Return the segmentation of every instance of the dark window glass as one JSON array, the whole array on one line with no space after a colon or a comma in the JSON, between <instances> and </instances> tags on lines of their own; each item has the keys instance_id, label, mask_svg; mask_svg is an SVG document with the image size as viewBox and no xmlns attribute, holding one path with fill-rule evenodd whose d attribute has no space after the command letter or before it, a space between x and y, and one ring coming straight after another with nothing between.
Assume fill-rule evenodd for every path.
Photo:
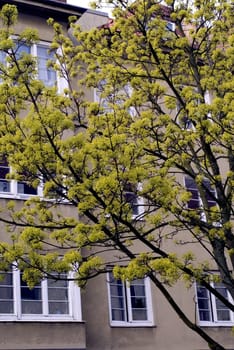
<instances>
[{"instance_id":1,"label":"dark window glass","mask_svg":"<svg viewBox=\"0 0 234 350\"><path fill-rule=\"evenodd\" d=\"M22 273L21 275L21 302L22 314L42 314L42 297L41 284L36 285L34 288L30 289L27 285L22 279Z\"/></svg>"},{"instance_id":2,"label":"dark window glass","mask_svg":"<svg viewBox=\"0 0 234 350\"><path fill-rule=\"evenodd\" d=\"M37 195L37 188L35 188L25 182L23 182L19 181L17 184L17 191L19 194L36 195Z\"/></svg>"},{"instance_id":3,"label":"dark window glass","mask_svg":"<svg viewBox=\"0 0 234 350\"><path fill-rule=\"evenodd\" d=\"M211 321L210 304L210 296L208 290L204 287L198 285L197 288L197 297L199 313L199 317L200 321Z\"/></svg>"},{"instance_id":4,"label":"dark window glass","mask_svg":"<svg viewBox=\"0 0 234 350\"><path fill-rule=\"evenodd\" d=\"M191 197L187 204L187 207L190 209L196 209L200 208L201 205L199 197L199 194L196 183L195 182L192 178L188 177L185 177L185 185L187 190L191 193Z\"/></svg>"},{"instance_id":5,"label":"dark window glass","mask_svg":"<svg viewBox=\"0 0 234 350\"><path fill-rule=\"evenodd\" d=\"M9 174L10 170L10 168L8 164L7 159L3 156L1 156L0 159L0 192L10 192L10 183L8 179L7 181L7 175Z\"/></svg>"},{"instance_id":6,"label":"dark window glass","mask_svg":"<svg viewBox=\"0 0 234 350\"><path fill-rule=\"evenodd\" d=\"M66 280L55 280L49 279L48 281L47 279L48 291L49 315L50 314L69 314L68 290L68 281ZM60 278L66 278L66 274L62 275L60 275Z\"/></svg>"},{"instance_id":7,"label":"dark window glass","mask_svg":"<svg viewBox=\"0 0 234 350\"><path fill-rule=\"evenodd\" d=\"M12 314L14 311L13 289L13 279L12 272L9 272L5 273L0 273L0 314Z\"/></svg>"}]
</instances>

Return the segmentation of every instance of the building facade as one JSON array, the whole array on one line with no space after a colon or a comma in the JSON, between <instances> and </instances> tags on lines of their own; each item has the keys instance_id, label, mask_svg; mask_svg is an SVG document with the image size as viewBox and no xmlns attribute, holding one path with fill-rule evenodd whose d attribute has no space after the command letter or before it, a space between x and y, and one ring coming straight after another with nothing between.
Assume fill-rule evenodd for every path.
<instances>
[{"instance_id":1,"label":"building facade","mask_svg":"<svg viewBox=\"0 0 234 350\"><path fill-rule=\"evenodd\" d=\"M147 278L133 281L129 284L113 278L113 274L101 275L89 281L85 289L81 291L72 279L68 282L65 275L60 281L46 279L31 290L23 280L20 272L16 267L2 276L0 283L0 350L119 350L151 350L155 349L164 350L208 350L207 344L197 335L188 329L173 311L166 300ZM21 46L20 50L30 53L38 57L38 77L48 86L63 84L47 66L47 61L50 57L48 51L48 46L52 39L53 34L51 29L46 25L46 21L50 16L60 23L68 30L68 17L72 15L77 16L79 22L84 29L105 24L108 20L107 15L80 7L68 5L65 0L12 0L4 1L0 0L0 7L7 3L18 6L19 19L15 29L15 37L26 28L35 28L39 31L40 41L31 47ZM234 350L234 339L231 329L234 324L234 314L227 309L224 305L220 305L203 287L197 285L186 290L182 285L178 284L172 288L172 294L179 306L186 310L188 316L203 327L215 339L225 344L226 349ZM10 168L5 160L1 158L0 169L0 195L2 204L7 206L9 199L16 199L19 204L30 196L40 195L40 187L36 190L23 182L6 179ZM189 203L190 207L199 206L201 200L196 192L195 184L187 179L188 190L193 193L193 197ZM64 215L71 215L71 207L63 203L60 208ZM8 241L8 235L2 223L1 239ZM223 286L218 286L226 298L231 298ZM129 191L129 202L134 202ZM92 90L89 95L96 99Z\"/></svg>"}]
</instances>

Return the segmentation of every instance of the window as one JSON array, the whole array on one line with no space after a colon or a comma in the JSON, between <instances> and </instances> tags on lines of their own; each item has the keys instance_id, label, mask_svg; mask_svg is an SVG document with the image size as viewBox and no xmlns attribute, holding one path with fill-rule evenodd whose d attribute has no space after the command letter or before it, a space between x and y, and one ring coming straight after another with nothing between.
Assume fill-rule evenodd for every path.
<instances>
[{"instance_id":1,"label":"window","mask_svg":"<svg viewBox=\"0 0 234 350\"><path fill-rule=\"evenodd\" d=\"M113 274L109 273L108 287L109 295L110 319L111 325L142 326L149 326L153 324L152 311L151 297L150 292L150 286L148 278L140 279L135 280L130 282L124 282L119 279L118 280L114 279Z\"/></svg>"},{"instance_id":2,"label":"window","mask_svg":"<svg viewBox=\"0 0 234 350\"><path fill-rule=\"evenodd\" d=\"M17 59L21 58L23 54L32 54L32 56L37 57L37 69L38 79L42 81L45 85L49 87L57 85L57 79L58 81L57 72L52 68L47 66L48 60L55 60L54 53L49 51L49 45L46 43L33 44L32 47L20 41L16 42L16 57ZM6 54L2 51L0 51L0 63L6 65Z\"/></svg>"},{"instance_id":3,"label":"window","mask_svg":"<svg viewBox=\"0 0 234 350\"><path fill-rule=\"evenodd\" d=\"M0 289L0 320L54 320L59 319L64 320L68 319L81 320L81 316L80 295L78 286L72 281L66 280L67 274L60 274L60 278L65 278L60 280L46 279L43 280L32 289L29 289L26 283L22 279L22 275L18 269L14 268L12 270L6 273L1 272Z\"/></svg>"},{"instance_id":4,"label":"window","mask_svg":"<svg viewBox=\"0 0 234 350\"><path fill-rule=\"evenodd\" d=\"M7 175L9 174L10 170L10 168L5 157L3 156L1 156L0 159L0 192L7 193L11 192L10 186L10 182L11 181L7 180Z\"/></svg>"},{"instance_id":5,"label":"window","mask_svg":"<svg viewBox=\"0 0 234 350\"><path fill-rule=\"evenodd\" d=\"M203 207L203 205L199 192L197 185L193 178L186 176L185 179L185 186L187 190L191 193L191 197L188 203L187 202L187 207L190 209L198 209ZM217 205L215 198L216 197L216 193L214 189L212 188L208 179L204 179L203 182L203 187L204 189L208 207L210 208Z\"/></svg>"},{"instance_id":6,"label":"window","mask_svg":"<svg viewBox=\"0 0 234 350\"><path fill-rule=\"evenodd\" d=\"M38 76L39 80L43 81L43 83L47 86L55 86L57 78L56 77L56 71L54 71L51 67L47 67L47 64L48 60L55 60L54 55L52 52L48 52L48 47L41 45L36 45L35 49L36 51L36 55L38 59Z\"/></svg>"},{"instance_id":7,"label":"window","mask_svg":"<svg viewBox=\"0 0 234 350\"><path fill-rule=\"evenodd\" d=\"M168 21L167 20L166 26L166 30L174 32L175 30L175 23Z\"/></svg>"},{"instance_id":8,"label":"window","mask_svg":"<svg viewBox=\"0 0 234 350\"><path fill-rule=\"evenodd\" d=\"M234 313L230 311L228 307L226 306L218 299L212 294L204 287L198 284L196 287L197 301L199 320L200 325L223 325L232 324L233 326L234 320ZM231 302L233 302L230 294L225 286L221 283L212 283L212 287L213 287L224 297Z\"/></svg>"},{"instance_id":9,"label":"window","mask_svg":"<svg viewBox=\"0 0 234 350\"><path fill-rule=\"evenodd\" d=\"M24 53L28 54L32 54L33 56L37 57L37 71L39 80L40 80L47 86L54 86L56 85L57 77L56 71L55 71L51 68L47 66L48 61L51 60L55 60L54 54L51 52L49 52L49 46L45 44L35 44L31 46L29 46L23 43L19 42L16 44L18 45L16 53L17 54L17 58L20 58Z\"/></svg>"},{"instance_id":10,"label":"window","mask_svg":"<svg viewBox=\"0 0 234 350\"><path fill-rule=\"evenodd\" d=\"M104 79L99 82L98 86L94 89L94 101L99 103L105 113L111 113L114 111L113 106L118 106L122 109L127 111L132 117L136 117L136 111L135 107L131 105L129 106L126 105L126 101L131 97L133 90L129 83L123 86L118 89L114 89L112 88L107 94L108 88L107 81Z\"/></svg>"},{"instance_id":11,"label":"window","mask_svg":"<svg viewBox=\"0 0 234 350\"><path fill-rule=\"evenodd\" d=\"M187 115L187 113L178 100L177 99L176 106L176 116L179 120L179 124L183 130L195 130L195 124Z\"/></svg>"},{"instance_id":12,"label":"window","mask_svg":"<svg viewBox=\"0 0 234 350\"><path fill-rule=\"evenodd\" d=\"M124 187L124 193L125 201L129 204L132 211L132 215L135 217L137 217L142 214L143 214L144 203L142 198L138 196L137 192L138 188L135 186L129 183L126 183ZM139 187L141 186L139 185L137 186Z\"/></svg>"},{"instance_id":13,"label":"window","mask_svg":"<svg viewBox=\"0 0 234 350\"><path fill-rule=\"evenodd\" d=\"M21 197L25 196L43 194L39 192L42 192L40 188L35 188L30 185L27 181L20 181L12 180L8 179L8 175L10 174L10 167L5 156L3 154L0 158L0 191L1 197L5 195L10 196L15 196L19 195Z\"/></svg>"}]
</instances>

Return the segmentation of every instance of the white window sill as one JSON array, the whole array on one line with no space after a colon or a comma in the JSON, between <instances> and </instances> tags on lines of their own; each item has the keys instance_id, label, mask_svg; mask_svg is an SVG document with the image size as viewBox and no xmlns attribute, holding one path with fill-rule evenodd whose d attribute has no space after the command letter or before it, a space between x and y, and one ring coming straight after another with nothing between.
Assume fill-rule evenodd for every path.
<instances>
[{"instance_id":1,"label":"white window sill","mask_svg":"<svg viewBox=\"0 0 234 350\"><path fill-rule=\"evenodd\" d=\"M116 321L115 323L113 320L110 324L111 327L133 327L137 328L144 327L155 327L155 324L151 322L122 322Z\"/></svg>"},{"instance_id":2,"label":"white window sill","mask_svg":"<svg viewBox=\"0 0 234 350\"><path fill-rule=\"evenodd\" d=\"M32 197L37 197L38 195L22 194L18 194L10 193L0 192L0 200L1 198L4 199L2 198L11 199L15 199L26 200Z\"/></svg>"},{"instance_id":3,"label":"white window sill","mask_svg":"<svg viewBox=\"0 0 234 350\"><path fill-rule=\"evenodd\" d=\"M74 317L70 316L64 317L62 314L61 317L45 316L39 316L41 315L35 316L22 316L21 318L17 318L17 316L13 315L2 315L4 314L0 315L0 322L75 322L82 322L82 320L80 319L75 319Z\"/></svg>"},{"instance_id":4,"label":"white window sill","mask_svg":"<svg viewBox=\"0 0 234 350\"><path fill-rule=\"evenodd\" d=\"M36 194L38 195L24 194L20 194L10 193L0 192L0 199L8 199L21 200L25 201L31 198L39 198L45 201L50 202L55 202L56 200L52 198L48 198L41 196L43 195ZM69 204L72 202L70 202L66 199L64 199L59 202L62 204Z\"/></svg>"},{"instance_id":5,"label":"white window sill","mask_svg":"<svg viewBox=\"0 0 234 350\"><path fill-rule=\"evenodd\" d=\"M234 325L234 321L220 322L222 321L218 322L209 322L202 321L198 323L200 325L198 326L205 327L233 327Z\"/></svg>"}]
</instances>

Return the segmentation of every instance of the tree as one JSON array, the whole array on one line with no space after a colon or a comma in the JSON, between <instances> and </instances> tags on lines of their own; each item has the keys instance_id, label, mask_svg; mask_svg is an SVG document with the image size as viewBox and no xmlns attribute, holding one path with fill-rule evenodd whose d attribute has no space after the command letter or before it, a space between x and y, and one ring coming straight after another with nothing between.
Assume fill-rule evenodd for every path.
<instances>
[{"instance_id":1,"label":"tree","mask_svg":"<svg viewBox=\"0 0 234 350\"><path fill-rule=\"evenodd\" d=\"M196 281L204 286L234 312L234 306L216 289L211 287L210 281L217 280L223 283L234 299L234 281L232 271L234 264L233 198L234 164L233 143L233 25L232 6L229 1L167 1L167 7L158 2L140 0L133 4L115 0L115 21L85 33L71 20L73 38L67 37L59 24L49 20L54 29L54 39L51 47L56 59L49 62L50 67L58 72L68 86L60 95L55 87L44 86L37 78L35 58L28 54L18 52L21 44L31 45L39 40L34 30L25 30L15 43L11 38L12 28L16 15L16 8L7 4L0 13L5 25L0 34L0 48L6 55L7 64L1 64L0 107L1 111L0 132L0 152L5 163L10 164L15 171L6 175L35 188L43 182L44 198L34 197L26 201L22 207L12 201L2 208L1 220L12 233L10 243L1 242L1 269L7 269L9 265L16 262L24 272L24 277L31 286L46 274L68 271L73 266L77 273L77 279L81 285L98 274L107 272L110 265L114 266L114 276L129 280L147 275L168 301L183 322L206 341L211 349L224 349L178 307L170 292L170 287L180 280L192 284ZM87 88L96 88L98 102L86 100L83 91ZM65 203L71 207L71 215L66 216L59 210ZM118 257L110 261L106 257L110 250ZM219 277L210 271L215 269L219 272Z\"/></svg>"}]
</instances>

